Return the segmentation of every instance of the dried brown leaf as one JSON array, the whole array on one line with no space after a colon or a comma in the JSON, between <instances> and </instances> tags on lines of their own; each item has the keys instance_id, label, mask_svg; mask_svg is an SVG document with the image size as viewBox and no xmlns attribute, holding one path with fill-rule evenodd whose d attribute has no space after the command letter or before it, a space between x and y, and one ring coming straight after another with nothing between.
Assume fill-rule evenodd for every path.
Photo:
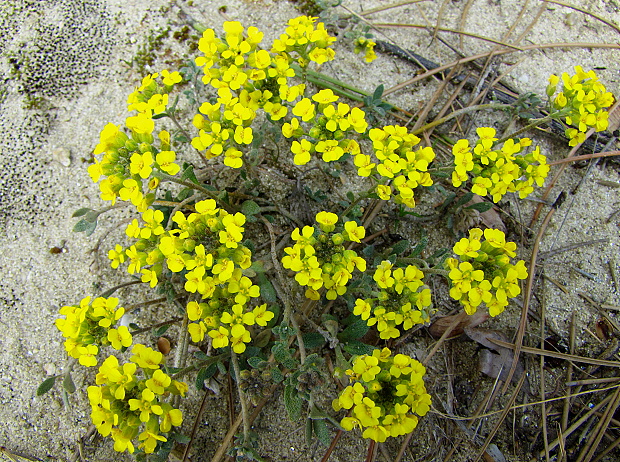
<instances>
[{"instance_id":1,"label":"dried brown leaf","mask_svg":"<svg viewBox=\"0 0 620 462\"><path fill-rule=\"evenodd\" d=\"M481 311L477 311L473 315L465 317L452 331L447 338L454 338L463 334L465 328L469 327L472 328L477 326L488 319L489 317L488 313ZM429 328L430 334L435 338L440 338L444 333L452 324L456 318L460 316L460 313L455 315L440 317L433 322Z\"/></svg>"}]
</instances>

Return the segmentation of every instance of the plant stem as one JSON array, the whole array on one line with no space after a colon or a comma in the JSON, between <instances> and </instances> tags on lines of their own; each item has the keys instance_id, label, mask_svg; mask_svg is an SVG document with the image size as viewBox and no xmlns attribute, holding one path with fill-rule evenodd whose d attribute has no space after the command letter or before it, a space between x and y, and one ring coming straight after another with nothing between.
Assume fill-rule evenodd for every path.
<instances>
[{"instance_id":1,"label":"plant stem","mask_svg":"<svg viewBox=\"0 0 620 462\"><path fill-rule=\"evenodd\" d=\"M153 171L153 176L157 177L163 180L173 182L187 187L201 192L213 200L218 201L218 197L215 191L211 191L197 184L177 178L159 171ZM225 204L222 204L222 208L226 208L229 213L233 209Z\"/></svg>"},{"instance_id":2,"label":"plant stem","mask_svg":"<svg viewBox=\"0 0 620 462\"><path fill-rule=\"evenodd\" d=\"M223 353L216 356L210 357L207 359L191 365L184 368L173 375L172 376L173 379L178 379L184 376L193 371L201 369L202 367L209 366L219 361L222 361L228 358L228 353Z\"/></svg>"},{"instance_id":3,"label":"plant stem","mask_svg":"<svg viewBox=\"0 0 620 462\"><path fill-rule=\"evenodd\" d=\"M369 197L368 196L369 192L364 194L362 194L358 197L341 213L341 217L346 217L347 214L362 200ZM374 186L370 191L371 193L374 189Z\"/></svg>"},{"instance_id":4,"label":"plant stem","mask_svg":"<svg viewBox=\"0 0 620 462\"><path fill-rule=\"evenodd\" d=\"M172 109L166 113L171 120L172 120L175 125L187 140L191 140L190 134L181 126L176 117L176 110ZM198 149L194 148L198 155L201 160L205 166L209 166L207 160L205 157Z\"/></svg>"},{"instance_id":5,"label":"plant stem","mask_svg":"<svg viewBox=\"0 0 620 462\"><path fill-rule=\"evenodd\" d=\"M184 367L186 362L187 354L189 343L189 334L188 329L189 319L186 312L183 318L183 322L181 328L181 336L176 353L174 360L174 367L179 368Z\"/></svg>"},{"instance_id":6,"label":"plant stem","mask_svg":"<svg viewBox=\"0 0 620 462\"><path fill-rule=\"evenodd\" d=\"M533 128L537 127L550 121L554 119L558 119L568 112L565 109L551 113L544 117L539 119L532 119L531 123L511 134L500 139L495 141L494 145L497 145L517 136Z\"/></svg>"},{"instance_id":7,"label":"plant stem","mask_svg":"<svg viewBox=\"0 0 620 462\"><path fill-rule=\"evenodd\" d=\"M416 135L436 126L440 125L447 121L465 114L485 109L495 109L500 110L513 108L513 106L508 104L489 103L485 104L476 105L464 108L453 112L443 117L423 126L416 130L411 131L410 133Z\"/></svg>"},{"instance_id":8,"label":"plant stem","mask_svg":"<svg viewBox=\"0 0 620 462\"><path fill-rule=\"evenodd\" d=\"M231 349L231 357L238 391L242 410L243 427L244 439L244 445L247 445L249 441L249 436L250 426L248 417L247 402L246 404L245 394L241 387L241 383L240 370L238 358L237 353Z\"/></svg>"}]
</instances>

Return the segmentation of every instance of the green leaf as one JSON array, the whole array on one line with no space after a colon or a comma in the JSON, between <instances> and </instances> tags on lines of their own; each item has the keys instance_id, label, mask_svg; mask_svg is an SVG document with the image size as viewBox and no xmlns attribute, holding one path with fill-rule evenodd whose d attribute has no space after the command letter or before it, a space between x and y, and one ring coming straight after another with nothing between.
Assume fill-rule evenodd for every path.
<instances>
[{"instance_id":1,"label":"green leaf","mask_svg":"<svg viewBox=\"0 0 620 462\"><path fill-rule=\"evenodd\" d=\"M249 216L257 214L260 212L260 208L258 204L255 202L251 200L247 200L242 203L241 207L241 211L244 215Z\"/></svg>"},{"instance_id":2,"label":"green leaf","mask_svg":"<svg viewBox=\"0 0 620 462\"><path fill-rule=\"evenodd\" d=\"M427 247L428 243L428 237L425 235L423 235L420 240L415 246L412 250L411 255L411 257L414 257L420 255L425 248Z\"/></svg>"},{"instance_id":3,"label":"green leaf","mask_svg":"<svg viewBox=\"0 0 620 462\"><path fill-rule=\"evenodd\" d=\"M313 436L313 428L312 421L309 417L307 420L306 418L305 429L305 436L306 444L309 446Z\"/></svg>"},{"instance_id":4,"label":"green leaf","mask_svg":"<svg viewBox=\"0 0 620 462\"><path fill-rule=\"evenodd\" d=\"M358 319L342 331L338 336L339 340L345 343L353 340L357 340L363 337L368 331L369 327L365 321L359 318Z\"/></svg>"},{"instance_id":5,"label":"green leaf","mask_svg":"<svg viewBox=\"0 0 620 462\"><path fill-rule=\"evenodd\" d=\"M190 436L183 435L179 433L175 432L171 433L172 438L177 442L181 444L188 444L191 440Z\"/></svg>"},{"instance_id":6,"label":"green leaf","mask_svg":"<svg viewBox=\"0 0 620 462\"><path fill-rule=\"evenodd\" d=\"M392 248L392 253L396 254L397 255L401 254L407 250L410 246L410 242L408 240L404 239L405 240L401 240L395 244Z\"/></svg>"},{"instance_id":7,"label":"green leaf","mask_svg":"<svg viewBox=\"0 0 620 462\"><path fill-rule=\"evenodd\" d=\"M97 226L97 222L90 222L84 219L83 219L74 225L73 231L76 232L83 232L88 236L90 236L95 230Z\"/></svg>"},{"instance_id":8,"label":"green leaf","mask_svg":"<svg viewBox=\"0 0 620 462\"><path fill-rule=\"evenodd\" d=\"M272 353L274 354L274 358L287 369L293 369L298 365L298 361L292 357L291 351L284 342L276 342L272 348Z\"/></svg>"},{"instance_id":9,"label":"green leaf","mask_svg":"<svg viewBox=\"0 0 620 462\"><path fill-rule=\"evenodd\" d=\"M248 359L248 363L252 368L257 369L262 369L266 366L267 362L262 358L258 357L252 357Z\"/></svg>"},{"instance_id":10,"label":"green leaf","mask_svg":"<svg viewBox=\"0 0 620 462\"><path fill-rule=\"evenodd\" d=\"M263 330L256 336L256 337L254 341L254 345L260 349L261 348L265 347L270 342L272 335L272 330L268 328Z\"/></svg>"},{"instance_id":11,"label":"green leaf","mask_svg":"<svg viewBox=\"0 0 620 462\"><path fill-rule=\"evenodd\" d=\"M302 339L306 348L310 350L316 348L322 347L326 341L324 337L320 333L316 332L310 332L302 335Z\"/></svg>"},{"instance_id":12,"label":"green leaf","mask_svg":"<svg viewBox=\"0 0 620 462\"><path fill-rule=\"evenodd\" d=\"M367 257L372 257L375 251L375 246L373 245L368 245L370 246L366 246L362 251L363 255Z\"/></svg>"},{"instance_id":13,"label":"green leaf","mask_svg":"<svg viewBox=\"0 0 620 462\"><path fill-rule=\"evenodd\" d=\"M328 415L322 410L315 405L317 404L313 404L311 408L308 416L310 419L317 420L324 419L328 417Z\"/></svg>"},{"instance_id":14,"label":"green leaf","mask_svg":"<svg viewBox=\"0 0 620 462\"><path fill-rule=\"evenodd\" d=\"M302 404L302 400L299 395L296 389L292 384L287 384L284 390L284 402L290 421L297 421L301 416Z\"/></svg>"},{"instance_id":15,"label":"green leaf","mask_svg":"<svg viewBox=\"0 0 620 462\"><path fill-rule=\"evenodd\" d=\"M284 379L284 377L282 373L278 367L275 367L271 369L271 376L274 381L274 382L279 383L283 381Z\"/></svg>"},{"instance_id":16,"label":"green leaf","mask_svg":"<svg viewBox=\"0 0 620 462\"><path fill-rule=\"evenodd\" d=\"M223 373L223 375L227 373L227 371L223 363L221 362L217 362L216 364L217 368L222 375Z\"/></svg>"},{"instance_id":17,"label":"green leaf","mask_svg":"<svg viewBox=\"0 0 620 462\"><path fill-rule=\"evenodd\" d=\"M382 95L384 91L384 85L382 84L375 88L372 96L373 100L377 101L380 100Z\"/></svg>"},{"instance_id":18,"label":"green leaf","mask_svg":"<svg viewBox=\"0 0 620 462\"><path fill-rule=\"evenodd\" d=\"M494 206L489 202L484 202L476 203L469 206L465 207L465 209L471 209L479 211L481 213L483 213L489 210Z\"/></svg>"},{"instance_id":19,"label":"green leaf","mask_svg":"<svg viewBox=\"0 0 620 462\"><path fill-rule=\"evenodd\" d=\"M459 207L465 204L471 200L473 198L474 194L470 192L468 192L458 199L458 200L455 205L455 207Z\"/></svg>"},{"instance_id":20,"label":"green leaf","mask_svg":"<svg viewBox=\"0 0 620 462\"><path fill-rule=\"evenodd\" d=\"M214 376L217 371L217 363L212 363L214 364L210 364L206 367L201 368L196 376L196 381L195 385L197 390L202 390L203 384L204 386L204 381Z\"/></svg>"},{"instance_id":21,"label":"green leaf","mask_svg":"<svg viewBox=\"0 0 620 462\"><path fill-rule=\"evenodd\" d=\"M353 192L349 191L346 194L347 199L351 202L354 202L355 198L355 196Z\"/></svg>"},{"instance_id":22,"label":"green leaf","mask_svg":"<svg viewBox=\"0 0 620 462\"><path fill-rule=\"evenodd\" d=\"M372 346L363 343L357 340L352 340L343 345L343 349L350 354L355 355L372 354L375 348Z\"/></svg>"},{"instance_id":23,"label":"green leaf","mask_svg":"<svg viewBox=\"0 0 620 462\"><path fill-rule=\"evenodd\" d=\"M38 396L40 396L48 392L54 386L55 382L55 380L60 376L54 376L47 379L41 383L37 389L36 394Z\"/></svg>"},{"instance_id":24,"label":"green leaf","mask_svg":"<svg viewBox=\"0 0 620 462\"><path fill-rule=\"evenodd\" d=\"M64 389L69 393L71 393L75 392L76 388L76 387L72 379L70 372L69 372L64 375L63 384L62 384Z\"/></svg>"},{"instance_id":25,"label":"green leaf","mask_svg":"<svg viewBox=\"0 0 620 462\"><path fill-rule=\"evenodd\" d=\"M160 337L161 336L169 329L171 325L169 324L167 325L166 325L155 328L152 329L152 335L156 337Z\"/></svg>"},{"instance_id":26,"label":"green leaf","mask_svg":"<svg viewBox=\"0 0 620 462\"><path fill-rule=\"evenodd\" d=\"M183 167L183 172L181 176L181 180L189 180L193 183L195 184L199 184L194 172L194 166L191 164L184 162Z\"/></svg>"},{"instance_id":27,"label":"green leaf","mask_svg":"<svg viewBox=\"0 0 620 462\"><path fill-rule=\"evenodd\" d=\"M268 303L274 304L277 300L277 296L274 288L270 281L261 273L259 273L259 282L260 294L263 299Z\"/></svg>"},{"instance_id":28,"label":"green leaf","mask_svg":"<svg viewBox=\"0 0 620 462\"><path fill-rule=\"evenodd\" d=\"M330 433L327 427L326 421L323 419L318 420L312 420L313 430L319 440L323 446L329 446L331 441Z\"/></svg>"},{"instance_id":29,"label":"green leaf","mask_svg":"<svg viewBox=\"0 0 620 462\"><path fill-rule=\"evenodd\" d=\"M85 215L86 213L94 211L93 209L88 208L84 207L86 208L81 208L75 211L72 215L72 217L79 217Z\"/></svg>"},{"instance_id":30,"label":"green leaf","mask_svg":"<svg viewBox=\"0 0 620 462\"><path fill-rule=\"evenodd\" d=\"M204 385L204 381L206 380L207 370L207 368L203 367L198 371L195 382L195 386L197 390L202 390Z\"/></svg>"}]
</instances>

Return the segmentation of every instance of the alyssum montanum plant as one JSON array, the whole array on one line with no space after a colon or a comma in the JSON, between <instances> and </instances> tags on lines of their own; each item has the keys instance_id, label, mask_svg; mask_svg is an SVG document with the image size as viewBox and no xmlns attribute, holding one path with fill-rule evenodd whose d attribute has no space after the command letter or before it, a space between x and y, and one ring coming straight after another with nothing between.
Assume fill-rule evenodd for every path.
<instances>
[{"instance_id":1,"label":"alyssum montanum plant","mask_svg":"<svg viewBox=\"0 0 620 462\"><path fill-rule=\"evenodd\" d=\"M115 451L152 453L170 451L173 440L184 441L179 431L184 419L176 397L185 397L189 387L177 378L198 369L197 387L219 370L226 373L226 360L237 378L243 415L247 424L247 385L239 382L250 379L284 383L287 410L297 416L304 400L310 412L318 406L311 392L322 384L319 355L308 355L291 303L278 293L285 310L281 310L263 263L253 258L254 243L244 237L247 225L260 219L271 225L254 200L234 203L223 187L219 190L196 178L188 152L188 144L210 165L220 162L248 178L263 159L254 141L266 127L276 127L289 154L278 160L296 171L305 165L322 166L351 164L367 188L362 194L347 194L351 202L346 209L323 210L316 214L316 224L297 227L289 235L293 242L273 264L292 271L298 287L305 287L306 307L323 301L344 303L363 328L377 327L380 346L342 344L352 355L347 361L338 345L340 368L350 383L333 401L333 409L350 411L339 423L344 430L363 429L363 437L378 441L409 433L429 410L431 399L423 383L425 368L416 360L381 346L418 324L429 323L433 310L428 274L443 274L451 285L450 294L470 314L484 306L496 317L520 291L518 281L528 277L523 260L513 262L517 247L500 230L474 228L452 247L456 258L447 258L431 269L423 260L386 255L377 258L358 252L368 231L360 219L359 202L370 199L394 202L401 210L415 207L414 191L444 180L433 177L434 151L401 125L370 126L363 108L349 106L329 88L315 92L306 79L312 67L334 59L333 38L317 19L304 16L289 20L285 32L270 46L262 45L263 33L253 26L246 29L238 22L225 22L223 35L207 28L199 42L200 56L183 73L164 70L144 77L140 86L129 96L125 127L107 123L101 133L88 174L99 184L102 200L134 206L138 216L126 226L127 245L116 244L108 253L112 268L125 268L129 275L168 297L172 306L182 306L184 320L175 365L168 365L164 354L138 342L124 321L125 311L110 291L98 297L85 297L77 305L63 306L56 324L64 337L67 354L86 367L99 366L94 385L87 387L92 419L100 434L113 438ZM494 128L477 128L479 139L472 147L465 138L453 144L452 185L498 201L513 191L523 199L544 182L549 170L546 159L528 138L511 138L498 145ZM577 68L577 76L563 75L564 90L552 99L560 79L552 75L547 93L556 116L578 126L566 130L572 140L578 140L588 127L606 128L606 109L613 99L592 73ZM203 98L190 126L177 118L182 113L172 95L188 85L193 75L198 84L192 96ZM221 353L218 357L198 355L202 363L184 368L188 340ZM368 62L374 58L372 40L365 39L356 46L365 49ZM315 418L314 432L325 436L325 420ZM246 452L251 444L246 424L241 442ZM87 223L96 223L97 212L85 210ZM175 199L164 183L173 183L180 191ZM301 358L288 348L295 339Z\"/></svg>"}]
</instances>

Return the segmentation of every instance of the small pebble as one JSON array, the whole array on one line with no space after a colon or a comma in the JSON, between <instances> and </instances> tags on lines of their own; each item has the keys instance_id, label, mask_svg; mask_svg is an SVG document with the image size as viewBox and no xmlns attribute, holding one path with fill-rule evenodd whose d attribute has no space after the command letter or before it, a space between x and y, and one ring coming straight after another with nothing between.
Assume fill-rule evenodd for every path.
<instances>
[{"instance_id":1,"label":"small pebble","mask_svg":"<svg viewBox=\"0 0 620 462\"><path fill-rule=\"evenodd\" d=\"M69 167L71 163L71 156L70 152L67 148L61 147L62 148L55 149L52 153L52 160L57 162L66 167Z\"/></svg>"}]
</instances>

